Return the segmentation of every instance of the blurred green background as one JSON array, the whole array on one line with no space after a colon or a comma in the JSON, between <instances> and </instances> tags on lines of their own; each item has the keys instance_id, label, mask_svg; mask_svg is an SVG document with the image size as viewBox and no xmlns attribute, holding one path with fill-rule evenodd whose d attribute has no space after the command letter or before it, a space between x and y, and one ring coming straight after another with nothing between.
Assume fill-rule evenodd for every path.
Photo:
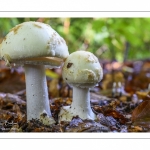
<instances>
[{"instance_id":1,"label":"blurred green background","mask_svg":"<svg viewBox=\"0 0 150 150\"><path fill-rule=\"evenodd\" d=\"M150 18L0 18L0 43L7 33L8 33L11 28L20 23L27 21L38 21L49 24L54 29L65 39L69 49L70 53L80 49L89 51L93 53L101 59L110 60L116 60L122 62L128 60L136 60L150 58Z\"/></svg>"}]
</instances>

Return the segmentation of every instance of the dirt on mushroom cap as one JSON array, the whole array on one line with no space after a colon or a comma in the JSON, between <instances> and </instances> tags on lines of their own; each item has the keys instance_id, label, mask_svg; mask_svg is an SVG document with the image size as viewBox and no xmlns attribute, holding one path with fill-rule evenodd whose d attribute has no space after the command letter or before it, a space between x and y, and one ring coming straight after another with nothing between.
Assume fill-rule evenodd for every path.
<instances>
[{"instance_id":1,"label":"dirt on mushroom cap","mask_svg":"<svg viewBox=\"0 0 150 150\"><path fill-rule=\"evenodd\" d=\"M103 74L102 69L98 60L92 53L84 51L76 51L68 56L68 57L65 61L63 68L63 76L67 83L71 85L72 84L84 84L86 87L86 85L93 86L102 79Z\"/></svg>"}]
</instances>

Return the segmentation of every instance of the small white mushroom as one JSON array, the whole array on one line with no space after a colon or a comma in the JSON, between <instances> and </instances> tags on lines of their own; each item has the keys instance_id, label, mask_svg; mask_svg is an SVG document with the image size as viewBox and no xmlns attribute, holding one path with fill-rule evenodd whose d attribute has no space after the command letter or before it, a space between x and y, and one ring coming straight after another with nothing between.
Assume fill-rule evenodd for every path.
<instances>
[{"instance_id":1,"label":"small white mushroom","mask_svg":"<svg viewBox=\"0 0 150 150\"><path fill-rule=\"evenodd\" d=\"M7 65L9 65L13 63L21 65L24 65L26 81L26 86L27 108L27 120L36 119L40 119L45 124L52 124L56 121L52 118L49 102L47 85L44 65L48 65L52 68L60 67L62 64L64 59L69 55L68 50L66 43L63 38L59 36L59 34L48 25L40 22L35 22L29 21L31 22L25 22L14 27L6 36L0 46L1 57L5 60Z\"/></svg>"},{"instance_id":2,"label":"small white mushroom","mask_svg":"<svg viewBox=\"0 0 150 150\"><path fill-rule=\"evenodd\" d=\"M59 114L59 122L62 121L71 121L74 116L78 116L82 119L92 119L92 120L96 119L96 115L93 112L90 105L90 88L94 87L98 82L100 82L103 76L103 72L100 64L97 57L93 54L89 52L85 51L76 51L69 55L65 61L63 68L62 74L63 78L73 89L73 100L71 106L64 106L61 110Z\"/></svg>"}]
</instances>

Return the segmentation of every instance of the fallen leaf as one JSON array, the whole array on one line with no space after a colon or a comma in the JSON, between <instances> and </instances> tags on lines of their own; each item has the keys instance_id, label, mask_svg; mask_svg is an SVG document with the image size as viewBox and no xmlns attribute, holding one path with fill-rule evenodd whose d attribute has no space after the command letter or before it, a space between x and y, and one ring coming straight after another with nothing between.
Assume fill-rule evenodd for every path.
<instances>
[{"instance_id":1,"label":"fallen leaf","mask_svg":"<svg viewBox=\"0 0 150 150\"><path fill-rule=\"evenodd\" d=\"M0 92L10 93L14 93L22 90L25 89L25 76L23 72L22 71L12 70L9 68L0 68Z\"/></svg>"},{"instance_id":2,"label":"fallen leaf","mask_svg":"<svg viewBox=\"0 0 150 150\"><path fill-rule=\"evenodd\" d=\"M109 127L101 125L101 124L92 120L82 120L82 119L78 117L74 117L70 123L69 126L67 126L65 131L68 132L108 132L110 131Z\"/></svg>"},{"instance_id":3,"label":"fallen leaf","mask_svg":"<svg viewBox=\"0 0 150 150\"><path fill-rule=\"evenodd\" d=\"M132 118L130 119L134 122L137 122L139 123L142 122L140 123L144 122L142 123L146 122L144 123L149 122L150 122L150 101L148 100L146 100L142 102L133 110L132 114Z\"/></svg>"}]
</instances>

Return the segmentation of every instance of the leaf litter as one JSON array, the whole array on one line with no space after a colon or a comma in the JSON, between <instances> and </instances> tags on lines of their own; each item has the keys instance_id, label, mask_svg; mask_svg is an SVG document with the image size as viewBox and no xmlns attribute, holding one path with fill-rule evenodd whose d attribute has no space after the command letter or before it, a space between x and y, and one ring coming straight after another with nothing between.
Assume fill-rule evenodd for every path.
<instances>
[{"instance_id":1,"label":"leaf litter","mask_svg":"<svg viewBox=\"0 0 150 150\"><path fill-rule=\"evenodd\" d=\"M104 67L104 76L103 80L99 83L97 87L91 89L91 108L98 118L95 120L83 120L78 116L74 116L72 120L69 122L66 121L58 122L58 114L62 106L69 106L72 101L72 90L62 79L60 74L57 78L53 78L49 75L47 77L48 93L49 91L50 108L53 116L56 122L55 124L49 126L42 124L39 120L35 119L31 120L27 123L26 114L26 99L25 82L25 78L23 69L18 67L17 69L5 68L2 61L0 63L0 132L126 132L124 133L133 132L150 132L150 65L150 60L146 60L139 64L139 62L131 62L125 63L121 66L112 70L111 66L111 62L101 62ZM59 70L51 70L55 73L59 71L61 75L61 69Z\"/></svg>"}]
</instances>

